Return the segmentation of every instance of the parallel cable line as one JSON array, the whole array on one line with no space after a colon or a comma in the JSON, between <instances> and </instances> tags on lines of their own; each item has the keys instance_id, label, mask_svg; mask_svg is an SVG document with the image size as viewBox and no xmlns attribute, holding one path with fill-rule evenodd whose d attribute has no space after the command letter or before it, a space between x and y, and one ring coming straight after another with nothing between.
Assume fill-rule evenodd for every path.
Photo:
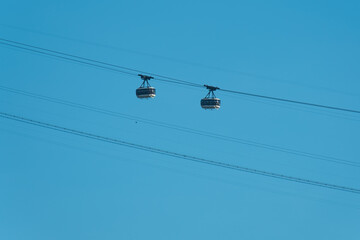
<instances>
[{"instance_id":1,"label":"parallel cable line","mask_svg":"<svg viewBox=\"0 0 360 240\"><path fill-rule=\"evenodd\" d=\"M54 54L49 53L42 51L28 48L14 45L15 44L4 43L0 42L0 44L20 49L34 52L40 54L54 57L69 61L83 64L87 65L104 69L122 73L125 74L136 76L138 75L135 73L124 71L114 68L112 68L93 63L75 59Z\"/></svg>"},{"instance_id":2,"label":"parallel cable line","mask_svg":"<svg viewBox=\"0 0 360 240\"><path fill-rule=\"evenodd\" d=\"M41 54L51 53L57 55L54 57L59 57L59 55L65 56L67 57L79 59L83 61L92 62L94 63L117 68L125 70L134 72L134 74L141 73L151 75L156 77L156 80L182 84L195 87L203 87L203 85L190 82L175 78L165 76L153 73L140 70L126 67L115 64L109 63L102 61L92 59L75 55L49 49L35 46L27 44L1 38L0 39L2 41L3 41L11 43L13 44L7 44L8 45L14 47L18 47L15 44L23 46L29 51L33 51L35 49L42 51ZM162 78L165 78L169 80L165 80ZM0 41L1 44L5 44L6 45L6 43L1 43Z\"/></svg>"},{"instance_id":3,"label":"parallel cable line","mask_svg":"<svg viewBox=\"0 0 360 240\"><path fill-rule=\"evenodd\" d=\"M323 108L334 110L349 112L354 113L360 113L360 111L358 110L348 109L336 107L325 105L311 103L293 100L275 97L268 96L250 93L238 91L231 90L225 89L221 89L221 88L218 90L222 91L237 94L243 95L260 98L284 102L292 103L301 105L305 105L314 107Z\"/></svg>"},{"instance_id":4,"label":"parallel cable line","mask_svg":"<svg viewBox=\"0 0 360 240\"><path fill-rule=\"evenodd\" d=\"M251 141L244 139L238 138L210 132L198 130L190 128L172 124L152 120L130 115L92 106L77 103L69 101L33 93L3 86L0 85L0 90L13 93L18 94L29 97L63 105L86 110L107 115L114 117L118 117L126 119L140 122L145 123L156 126L167 128L198 135L208 137L225 141L238 143L259 148L295 155L324 161L356 167L360 167L360 163L343 159L328 156L317 154L310 153L303 151L296 150L267 144Z\"/></svg>"},{"instance_id":5,"label":"parallel cable line","mask_svg":"<svg viewBox=\"0 0 360 240\"><path fill-rule=\"evenodd\" d=\"M294 177L286 175L265 171L244 167L237 165L220 162L207 159L160 149L152 147L134 143L129 142L118 139L106 137L82 131L80 131L43 122L38 121L23 117L6 113L4 112L0 112L0 117L36 126L83 137L100 141L114 144L128 147L149 152L151 152L172 157L186 160L205 164L249 173L283 180L305 184L324 188L337 190L351 193L360 194L360 189L344 186L326 183L302 178Z\"/></svg>"},{"instance_id":6,"label":"parallel cable line","mask_svg":"<svg viewBox=\"0 0 360 240\"><path fill-rule=\"evenodd\" d=\"M203 85L175 78L148 72L132 68L130 68L118 65L79 56L62 52L40 47L15 41L9 40L4 38L0 38L0 44L6 45L12 47L35 52L42 54L60 58L71 61L85 64L115 71L114 67L115 68L123 69L122 73L131 74L131 73L123 71L125 70L133 72L132 75L136 75L136 73L144 73L155 76L155 80L177 84L187 85L193 87L203 87ZM338 107L327 105L313 103L288 99L257 94L239 91L219 88L220 91L228 92L234 94L247 95L247 96L284 102L295 104L304 105L312 107L321 108L345 112L360 114L360 110L345 108Z\"/></svg>"}]
</instances>

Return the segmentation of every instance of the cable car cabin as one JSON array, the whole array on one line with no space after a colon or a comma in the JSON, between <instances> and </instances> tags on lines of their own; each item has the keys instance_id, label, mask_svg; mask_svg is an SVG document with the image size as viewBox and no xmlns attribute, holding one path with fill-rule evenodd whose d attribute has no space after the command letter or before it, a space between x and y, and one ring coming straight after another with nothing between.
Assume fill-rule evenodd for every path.
<instances>
[{"instance_id":1,"label":"cable car cabin","mask_svg":"<svg viewBox=\"0 0 360 240\"><path fill-rule=\"evenodd\" d=\"M204 85L209 91L205 98L201 99L201 107L204 109L219 109L220 107L221 102L219 98L216 98L215 93L213 92L220 88L211 86L207 85Z\"/></svg>"},{"instance_id":2,"label":"cable car cabin","mask_svg":"<svg viewBox=\"0 0 360 240\"><path fill-rule=\"evenodd\" d=\"M140 87L136 89L136 96L141 99L146 98L154 98L156 94L156 92L155 88L150 86L149 81L151 79L153 79L153 77L140 74L137 75L140 76L143 81L143 82Z\"/></svg>"},{"instance_id":3,"label":"cable car cabin","mask_svg":"<svg viewBox=\"0 0 360 240\"><path fill-rule=\"evenodd\" d=\"M154 98L156 95L156 91L154 87L140 87L136 89L136 96L139 98Z\"/></svg>"},{"instance_id":4,"label":"cable car cabin","mask_svg":"<svg viewBox=\"0 0 360 240\"><path fill-rule=\"evenodd\" d=\"M220 107L221 102L219 98L205 98L201 99L201 107L204 109L219 109Z\"/></svg>"}]
</instances>

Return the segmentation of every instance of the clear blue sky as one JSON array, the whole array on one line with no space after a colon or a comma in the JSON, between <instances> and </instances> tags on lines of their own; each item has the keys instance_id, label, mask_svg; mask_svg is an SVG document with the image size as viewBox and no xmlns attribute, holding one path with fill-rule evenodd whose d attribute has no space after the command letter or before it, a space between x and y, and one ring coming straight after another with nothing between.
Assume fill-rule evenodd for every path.
<instances>
[{"instance_id":1,"label":"clear blue sky","mask_svg":"<svg viewBox=\"0 0 360 240\"><path fill-rule=\"evenodd\" d=\"M345 239L360 239L360 195L267 178L199 164L79 137L0 119L0 239L13 240L111 239ZM183 79L196 83L341 107L360 109L360 1L95 1L5 1L0 7L0 37ZM0 45L0 85L103 108L122 113L267 144L339 158L360 163L360 119L359 115L272 102L217 92L223 103L219 111L205 111L200 108L200 99L206 95L206 89L197 89L153 81L158 93L156 99L143 101L136 98L135 89L142 83L136 78L14 49ZM0 91L0 111L140 144L253 168L345 186L360 188L360 168L323 161L210 138L73 108Z\"/></svg>"}]
</instances>

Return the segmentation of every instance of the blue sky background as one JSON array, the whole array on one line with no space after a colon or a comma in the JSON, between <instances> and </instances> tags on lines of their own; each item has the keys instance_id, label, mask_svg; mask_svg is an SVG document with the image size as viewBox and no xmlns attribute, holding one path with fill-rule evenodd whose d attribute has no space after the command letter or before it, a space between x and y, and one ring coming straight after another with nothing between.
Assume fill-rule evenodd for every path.
<instances>
[{"instance_id":1,"label":"blue sky background","mask_svg":"<svg viewBox=\"0 0 360 240\"><path fill-rule=\"evenodd\" d=\"M353 194L273 179L199 164L100 142L6 120L0 118L0 239L19 240L28 239L294 239L360 239L360 196ZM178 78L196 83L213 85L225 88L348 108L360 109L360 14L360 2L354 1L120 1L2 1L0 12L0 37ZM261 100L222 92L215 93L223 101L219 111L202 111L199 102L206 94L206 90L151 81L158 94L154 100L138 100L134 91L142 82L133 77L22 51L0 45L0 85L145 118L291 149L330 156L360 163L360 119L358 115ZM0 111L131 142L248 167L345 186L360 188L360 168L323 161L196 135L125 119L113 117L0 91Z\"/></svg>"}]
</instances>

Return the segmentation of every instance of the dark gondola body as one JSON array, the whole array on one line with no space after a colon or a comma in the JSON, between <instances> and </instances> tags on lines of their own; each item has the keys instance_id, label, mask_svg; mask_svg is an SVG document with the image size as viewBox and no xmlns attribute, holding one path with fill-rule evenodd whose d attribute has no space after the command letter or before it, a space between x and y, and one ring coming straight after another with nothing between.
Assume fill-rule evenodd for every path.
<instances>
[{"instance_id":1,"label":"dark gondola body","mask_svg":"<svg viewBox=\"0 0 360 240\"><path fill-rule=\"evenodd\" d=\"M205 109L219 109L221 104L221 100L218 98L205 98L201 99L201 107Z\"/></svg>"},{"instance_id":2,"label":"dark gondola body","mask_svg":"<svg viewBox=\"0 0 360 240\"><path fill-rule=\"evenodd\" d=\"M140 88L136 89L136 96L139 98L154 98L156 95L156 89L153 87L138 87Z\"/></svg>"}]
</instances>

